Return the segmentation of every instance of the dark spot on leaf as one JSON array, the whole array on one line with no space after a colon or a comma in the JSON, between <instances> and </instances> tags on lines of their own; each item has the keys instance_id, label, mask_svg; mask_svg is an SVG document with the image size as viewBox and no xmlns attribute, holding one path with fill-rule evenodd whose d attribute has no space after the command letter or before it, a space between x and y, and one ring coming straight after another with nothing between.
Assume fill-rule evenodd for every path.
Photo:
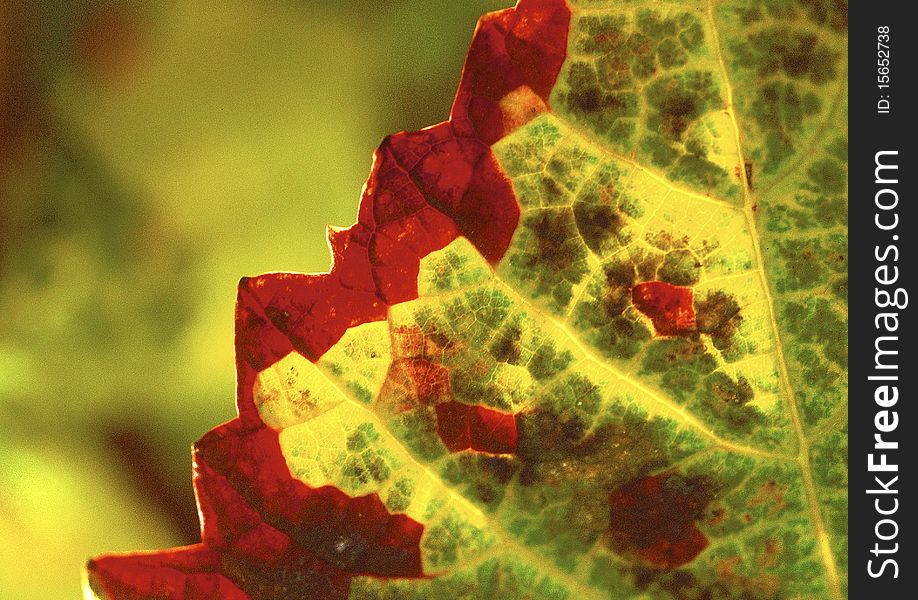
<instances>
[{"instance_id":1,"label":"dark spot on leaf","mask_svg":"<svg viewBox=\"0 0 918 600\"><path fill-rule=\"evenodd\" d=\"M836 77L836 65L840 57L813 33L796 31L783 26L773 26L751 34L746 41L736 46L734 50L741 66L755 70L760 77L766 77L782 73L793 79L808 78L813 84L824 84Z\"/></svg>"},{"instance_id":2,"label":"dark spot on leaf","mask_svg":"<svg viewBox=\"0 0 918 600\"><path fill-rule=\"evenodd\" d=\"M722 352L726 352L732 349L734 336L742 320L739 306L734 296L719 290L708 293L703 299L696 301L695 306L697 328L699 332L710 335L716 348Z\"/></svg>"},{"instance_id":3,"label":"dark spot on leaf","mask_svg":"<svg viewBox=\"0 0 918 600\"><path fill-rule=\"evenodd\" d=\"M604 242L617 234L624 224L625 220L624 215L618 209L606 204L579 202L574 203L573 208L575 219L578 229L586 244L593 252L600 253Z\"/></svg>"},{"instance_id":4,"label":"dark spot on leaf","mask_svg":"<svg viewBox=\"0 0 918 600\"><path fill-rule=\"evenodd\" d=\"M697 116L698 111L697 106L692 96L683 92L674 92L665 96L660 106L661 118L661 132L672 139L680 139L687 127Z\"/></svg>"},{"instance_id":5,"label":"dark spot on leaf","mask_svg":"<svg viewBox=\"0 0 918 600\"><path fill-rule=\"evenodd\" d=\"M632 559L636 559L660 569L673 569L691 561L708 546L708 540L696 526L696 522L703 517L705 508L715 495L716 490L712 480L702 476L687 477L675 472L635 479L609 494L610 525L609 536L610 547L616 552Z\"/></svg>"},{"instance_id":6,"label":"dark spot on leaf","mask_svg":"<svg viewBox=\"0 0 918 600\"><path fill-rule=\"evenodd\" d=\"M490 346L489 350L494 359L498 361L514 365L519 364L520 357L522 350L520 343L522 333L522 329L518 323L510 323L499 332Z\"/></svg>"},{"instance_id":7,"label":"dark spot on leaf","mask_svg":"<svg viewBox=\"0 0 918 600\"><path fill-rule=\"evenodd\" d=\"M538 347L527 365L527 368L531 375L538 380L544 380L553 376L567 368L574 360L574 356L567 350L559 351L551 341L546 341Z\"/></svg>"},{"instance_id":8,"label":"dark spot on leaf","mask_svg":"<svg viewBox=\"0 0 918 600\"><path fill-rule=\"evenodd\" d=\"M633 130L626 125L622 119L638 116L640 103L638 95L632 91L623 89L631 76L631 67L628 60L615 53L600 56L595 66L591 63L575 62L571 65L567 78L568 92L562 102L571 115L581 121L590 129L617 148L627 148L630 144Z\"/></svg>"},{"instance_id":9,"label":"dark spot on leaf","mask_svg":"<svg viewBox=\"0 0 918 600\"><path fill-rule=\"evenodd\" d=\"M780 484L772 478L761 485L754 496L748 500L747 505L751 508L756 508L764 506L768 507L768 514L771 515L775 514L785 507L785 495L788 490L788 484Z\"/></svg>"},{"instance_id":10,"label":"dark spot on leaf","mask_svg":"<svg viewBox=\"0 0 918 600\"><path fill-rule=\"evenodd\" d=\"M478 499L485 504L491 504L498 500L503 495L490 484L485 482L479 482L476 486L476 490Z\"/></svg>"},{"instance_id":11,"label":"dark spot on leaf","mask_svg":"<svg viewBox=\"0 0 918 600\"><path fill-rule=\"evenodd\" d=\"M833 159L825 158L814 162L807 170L807 174L811 182L816 186L816 190L825 194L839 194L845 191L847 183L847 173L843 164Z\"/></svg>"},{"instance_id":12,"label":"dark spot on leaf","mask_svg":"<svg viewBox=\"0 0 918 600\"><path fill-rule=\"evenodd\" d=\"M827 26L834 31L841 34L847 33L848 27L848 4L847 0L799 0L800 5L804 7L810 20L821 26Z\"/></svg>"},{"instance_id":13,"label":"dark spot on leaf","mask_svg":"<svg viewBox=\"0 0 918 600\"><path fill-rule=\"evenodd\" d=\"M722 507L718 507L711 512L709 517L707 521L708 524L714 526L722 524L726 522L727 514L727 509Z\"/></svg>"},{"instance_id":14,"label":"dark spot on leaf","mask_svg":"<svg viewBox=\"0 0 918 600\"><path fill-rule=\"evenodd\" d=\"M479 462L483 470L493 476L498 483L505 484L509 482L518 467L512 459L502 456L498 456L480 455Z\"/></svg>"},{"instance_id":15,"label":"dark spot on leaf","mask_svg":"<svg viewBox=\"0 0 918 600\"><path fill-rule=\"evenodd\" d=\"M261 600L310 600L316 597L347 598L350 587L350 577L335 570L310 553L294 549L287 553L283 561L268 570L262 561L249 559L240 553L232 552L222 557L220 563L222 571L242 589L251 598Z\"/></svg>"},{"instance_id":16,"label":"dark spot on leaf","mask_svg":"<svg viewBox=\"0 0 918 600\"><path fill-rule=\"evenodd\" d=\"M590 87L578 90L571 95L571 97L574 107L581 111L590 113L600 110L600 97L601 91L596 87Z\"/></svg>"},{"instance_id":17,"label":"dark spot on leaf","mask_svg":"<svg viewBox=\"0 0 918 600\"><path fill-rule=\"evenodd\" d=\"M819 113L821 106L820 98L811 92L801 93L797 85L790 81L783 82L770 82L763 84L750 106L750 114L765 134L765 158L761 170L766 173L774 173L786 158L791 156L796 150L793 137L802 128L805 121Z\"/></svg>"},{"instance_id":18,"label":"dark spot on leaf","mask_svg":"<svg viewBox=\"0 0 918 600\"><path fill-rule=\"evenodd\" d=\"M614 259L604 264L602 271L588 285L591 298L580 302L575 308L574 316L576 326L585 332L587 339L605 355L626 358L631 358L639 351L642 342L652 337L650 328L627 312L632 303L631 298L631 289L637 279L635 265L629 260Z\"/></svg>"},{"instance_id":19,"label":"dark spot on leaf","mask_svg":"<svg viewBox=\"0 0 918 600\"><path fill-rule=\"evenodd\" d=\"M264 310L265 314L268 318L280 331L285 332L289 330L289 322L290 316L289 312L274 307L269 305Z\"/></svg>"},{"instance_id":20,"label":"dark spot on leaf","mask_svg":"<svg viewBox=\"0 0 918 600\"><path fill-rule=\"evenodd\" d=\"M315 490L314 495L300 520L289 533L292 539L332 566L345 572L387 575L397 575L403 573L410 564L420 565L419 546L412 547L408 540L419 538L422 527L403 515L390 515L376 494L350 499L337 489L326 486ZM400 542L398 536L404 536Z\"/></svg>"},{"instance_id":21,"label":"dark spot on leaf","mask_svg":"<svg viewBox=\"0 0 918 600\"><path fill-rule=\"evenodd\" d=\"M627 261L617 261L605 264L603 268L604 282L602 304L603 310L607 316L612 317L619 315L630 305L630 291L636 279L636 273L633 264Z\"/></svg>"},{"instance_id":22,"label":"dark spot on leaf","mask_svg":"<svg viewBox=\"0 0 918 600\"><path fill-rule=\"evenodd\" d=\"M536 297L548 295L556 306L565 306L570 300L572 286L580 281L588 271L585 262L588 253L578 233L574 219L573 212L570 208L557 209L543 209L524 217L521 230L510 256L510 264L521 280L533 288L531 293Z\"/></svg>"},{"instance_id":23,"label":"dark spot on leaf","mask_svg":"<svg viewBox=\"0 0 918 600\"><path fill-rule=\"evenodd\" d=\"M750 431L752 426L762 420L764 415L755 407L747 405L754 397L754 391L746 378L741 375L735 380L720 371L710 375L707 380L703 399L704 405L717 417L725 420L730 424L732 429L744 432Z\"/></svg>"},{"instance_id":24,"label":"dark spot on leaf","mask_svg":"<svg viewBox=\"0 0 918 600\"><path fill-rule=\"evenodd\" d=\"M520 413L517 417L519 440L516 456L521 463L520 483L527 487L536 483L554 485L565 482L588 481L598 490L608 490L630 479L666 465L665 453L658 431L651 422L632 416L625 416L619 421L606 423L589 432L583 419L575 414L559 414L551 410L535 409Z\"/></svg>"}]
</instances>

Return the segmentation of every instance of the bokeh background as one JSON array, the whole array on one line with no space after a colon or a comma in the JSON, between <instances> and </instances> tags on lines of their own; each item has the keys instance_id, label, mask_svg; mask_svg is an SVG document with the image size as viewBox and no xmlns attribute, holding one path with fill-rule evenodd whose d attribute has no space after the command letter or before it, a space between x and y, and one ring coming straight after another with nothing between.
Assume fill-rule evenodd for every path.
<instances>
[{"instance_id":1,"label":"bokeh background","mask_svg":"<svg viewBox=\"0 0 918 600\"><path fill-rule=\"evenodd\" d=\"M511 4L511 0L250 0L145 2L60 0L0 1L0 600L80 598L80 569L87 557L102 552L161 548L197 541L197 521L190 480L190 444L210 428L234 416L232 336L235 284L241 276L276 270L325 271L329 263L324 226L351 224L374 149L385 134L431 125L446 118L478 15Z\"/></svg>"}]
</instances>

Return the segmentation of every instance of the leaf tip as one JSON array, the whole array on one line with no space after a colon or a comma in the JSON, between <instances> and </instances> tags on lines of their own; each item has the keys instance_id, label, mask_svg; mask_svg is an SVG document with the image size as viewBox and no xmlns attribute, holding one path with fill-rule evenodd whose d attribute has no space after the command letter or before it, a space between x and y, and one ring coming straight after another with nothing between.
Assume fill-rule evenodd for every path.
<instances>
[{"instance_id":1,"label":"leaf tip","mask_svg":"<svg viewBox=\"0 0 918 600\"><path fill-rule=\"evenodd\" d=\"M106 556L89 558L83 566L81 581L84 600L108 600L112 597L106 592L105 577L104 568L100 568L100 563L106 560Z\"/></svg>"}]
</instances>

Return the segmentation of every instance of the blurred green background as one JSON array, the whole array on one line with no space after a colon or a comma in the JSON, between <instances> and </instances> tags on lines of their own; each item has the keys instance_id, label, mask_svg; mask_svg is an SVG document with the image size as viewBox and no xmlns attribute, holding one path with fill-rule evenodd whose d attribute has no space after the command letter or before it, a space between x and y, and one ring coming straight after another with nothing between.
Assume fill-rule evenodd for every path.
<instances>
[{"instance_id":1,"label":"blurred green background","mask_svg":"<svg viewBox=\"0 0 918 600\"><path fill-rule=\"evenodd\" d=\"M446 118L478 15L511 4L510 0L414 0L386 2L363 0L229 0L221 3L183 0L152 3L8 0L0 3L0 599L79 598L80 568L87 557L101 552L160 548L197 541L197 521L190 480L190 444L210 428L234 416L232 337L235 284L241 276L275 270L324 271L329 262L323 226L351 224L374 149L385 134L430 125Z\"/></svg>"}]
</instances>

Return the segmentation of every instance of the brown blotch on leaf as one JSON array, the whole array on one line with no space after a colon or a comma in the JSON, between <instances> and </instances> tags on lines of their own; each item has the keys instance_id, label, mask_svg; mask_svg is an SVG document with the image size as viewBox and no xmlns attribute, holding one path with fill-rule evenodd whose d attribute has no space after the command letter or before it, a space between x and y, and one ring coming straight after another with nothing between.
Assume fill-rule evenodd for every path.
<instances>
[{"instance_id":1,"label":"brown blotch on leaf","mask_svg":"<svg viewBox=\"0 0 918 600\"><path fill-rule=\"evenodd\" d=\"M533 484L554 485L574 481L588 481L608 490L629 479L666 465L666 457L654 431L646 421L604 424L589 432L587 424L577 415L563 416L542 408L517 414L518 440L517 457L521 464L519 482L526 487Z\"/></svg>"},{"instance_id":2,"label":"brown blotch on leaf","mask_svg":"<svg viewBox=\"0 0 918 600\"><path fill-rule=\"evenodd\" d=\"M593 252L600 253L604 242L620 232L625 223L625 216L618 208L606 204L587 202L576 202L573 206L575 221L581 236L586 244Z\"/></svg>"},{"instance_id":3,"label":"brown blotch on leaf","mask_svg":"<svg viewBox=\"0 0 918 600\"><path fill-rule=\"evenodd\" d=\"M708 293L703 299L695 300L695 319L698 332L710 335L716 348L723 352L732 348L734 335L742 321L742 316L740 312L740 307L734 296L719 290Z\"/></svg>"},{"instance_id":4,"label":"brown blotch on leaf","mask_svg":"<svg viewBox=\"0 0 918 600\"><path fill-rule=\"evenodd\" d=\"M710 526L715 526L723 524L727 521L727 508L720 507L711 511L711 512L706 521L706 524Z\"/></svg>"},{"instance_id":5,"label":"brown blotch on leaf","mask_svg":"<svg viewBox=\"0 0 918 600\"><path fill-rule=\"evenodd\" d=\"M691 123L698 115L699 110L695 100L691 94L678 89L674 86L669 86L668 93L664 98L660 106L661 124L661 133L674 140L681 139L682 135Z\"/></svg>"},{"instance_id":6,"label":"brown blotch on leaf","mask_svg":"<svg viewBox=\"0 0 918 600\"><path fill-rule=\"evenodd\" d=\"M489 351L495 360L501 362L514 365L520 364L520 360L523 348L521 341L522 337L522 327L517 323L512 323L496 334L495 338L489 347Z\"/></svg>"},{"instance_id":7,"label":"brown blotch on leaf","mask_svg":"<svg viewBox=\"0 0 918 600\"><path fill-rule=\"evenodd\" d=\"M754 424L761 421L764 415L756 406L749 404L755 397L754 389L744 376L739 375L735 380L725 373L721 372L714 372L706 381L705 388L707 405L715 415L728 421L735 430L748 432Z\"/></svg>"},{"instance_id":8,"label":"brown blotch on leaf","mask_svg":"<svg viewBox=\"0 0 918 600\"><path fill-rule=\"evenodd\" d=\"M636 559L660 569L673 569L692 561L708 546L708 540L696 526L696 522L702 518L706 507L716 494L715 484L708 478L701 476L688 477L677 473L667 473L634 480L609 494L610 526L609 535L610 547L619 554Z\"/></svg>"},{"instance_id":9,"label":"brown blotch on leaf","mask_svg":"<svg viewBox=\"0 0 918 600\"><path fill-rule=\"evenodd\" d=\"M483 454L478 457L480 466L482 471L492 476L498 483L507 484L518 469L518 465L515 461L508 457Z\"/></svg>"},{"instance_id":10,"label":"brown blotch on leaf","mask_svg":"<svg viewBox=\"0 0 918 600\"><path fill-rule=\"evenodd\" d=\"M527 268L538 269L546 265L550 265L558 272L563 271L582 258L581 253L575 250L576 246L571 246L565 243L578 235L572 212L547 210L527 222L536 243L533 254L526 259ZM552 180L547 180L556 185Z\"/></svg>"},{"instance_id":11,"label":"brown blotch on leaf","mask_svg":"<svg viewBox=\"0 0 918 600\"><path fill-rule=\"evenodd\" d=\"M655 247L665 252L676 249L685 249L689 248L689 237L684 235L679 237L674 236L671 231L660 231L653 235L648 235L646 239L650 243Z\"/></svg>"},{"instance_id":12,"label":"brown blotch on leaf","mask_svg":"<svg viewBox=\"0 0 918 600\"><path fill-rule=\"evenodd\" d=\"M740 563L739 557L717 560L714 565L716 581L701 581L695 574L688 570L663 571L645 566L637 567L627 570L632 576L637 589L643 591L655 586L669 594L673 600L721 600L726 599L751 600L777 600L780 581L774 575L766 574L755 577L741 576L736 573L736 568Z\"/></svg>"},{"instance_id":13,"label":"brown blotch on leaf","mask_svg":"<svg viewBox=\"0 0 918 600\"><path fill-rule=\"evenodd\" d=\"M602 295L603 300L602 305L604 313L611 318L621 315L631 303L630 291L636 280L637 275L633 263L623 261L606 264L603 268L604 277Z\"/></svg>"},{"instance_id":14,"label":"brown blotch on leaf","mask_svg":"<svg viewBox=\"0 0 918 600\"><path fill-rule=\"evenodd\" d=\"M759 599L763 600L776 598L780 588L780 579L775 575L762 572L754 576L739 573L737 568L742 564L742 560L739 556L717 560L714 565L714 570L718 580L717 586L725 592L722 597L729 597Z\"/></svg>"},{"instance_id":15,"label":"brown blotch on leaf","mask_svg":"<svg viewBox=\"0 0 918 600\"><path fill-rule=\"evenodd\" d=\"M765 505L770 505L768 509L769 516L775 514L784 508L785 504L784 496L788 487L786 484L782 485L773 480L769 480L761 486L757 492L747 503L750 508L756 508Z\"/></svg>"},{"instance_id":16,"label":"brown blotch on leaf","mask_svg":"<svg viewBox=\"0 0 918 600\"><path fill-rule=\"evenodd\" d=\"M774 538L770 538L765 541L762 552L757 559L758 563L763 567L775 567L778 563L778 556L780 555L782 548L780 541Z\"/></svg>"}]
</instances>

